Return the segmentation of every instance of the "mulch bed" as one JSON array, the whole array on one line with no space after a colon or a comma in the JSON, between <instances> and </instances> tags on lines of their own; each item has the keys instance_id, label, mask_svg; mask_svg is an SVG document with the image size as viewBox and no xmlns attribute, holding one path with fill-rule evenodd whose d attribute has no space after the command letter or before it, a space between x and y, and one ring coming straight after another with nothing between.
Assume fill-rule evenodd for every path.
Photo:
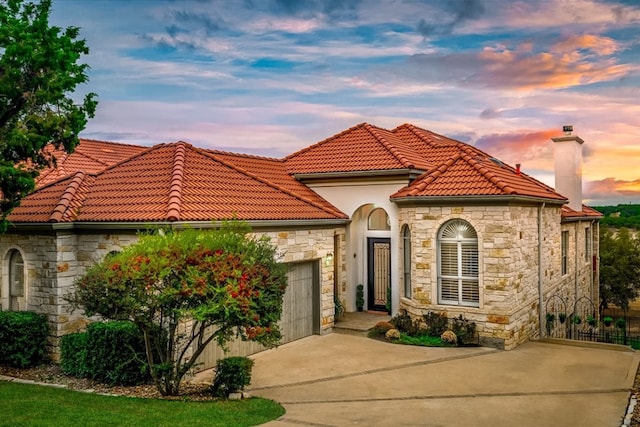
<instances>
[{"instance_id":1,"label":"mulch bed","mask_svg":"<svg viewBox=\"0 0 640 427\"><path fill-rule=\"evenodd\" d=\"M32 368L21 369L0 365L0 375L43 383L61 385L68 389L112 395L142 398L149 398L173 400L185 400L198 401L217 400L210 391L211 384L194 383L185 381L181 384L180 396L161 396L154 384L149 384L133 386L111 386L88 379L71 377L63 373L58 365L43 365Z\"/></svg>"}]
</instances>

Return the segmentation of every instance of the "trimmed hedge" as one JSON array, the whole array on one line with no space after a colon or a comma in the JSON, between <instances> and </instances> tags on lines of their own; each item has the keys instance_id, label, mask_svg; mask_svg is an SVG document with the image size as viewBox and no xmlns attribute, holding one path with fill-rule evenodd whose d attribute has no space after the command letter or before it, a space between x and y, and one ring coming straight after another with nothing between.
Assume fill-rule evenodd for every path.
<instances>
[{"instance_id":1,"label":"trimmed hedge","mask_svg":"<svg viewBox=\"0 0 640 427\"><path fill-rule=\"evenodd\" d=\"M47 357L46 346L49 330L46 316L34 312L26 311L0 311L0 363L20 368L32 367L46 361Z\"/></svg>"},{"instance_id":2,"label":"trimmed hedge","mask_svg":"<svg viewBox=\"0 0 640 427\"><path fill-rule=\"evenodd\" d=\"M134 323L126 321L111 321L109 322L97 322L89 324L87 328L87 347L86 362L89 378L111 385L134 385L150 382L150 374L147 362L143 334Z\"/></svg>"},{"instance_id":3,"label":"trimmed hedge","mask_svg":"<svg viewBox=\"0 0 640 427\"><path fill-rule=\"evenodd\" d=\"M88 334L85 332L81 333L73 333L62 336L60 344L61 358L61 368L65 374L81 378L88 377L89 374L87 364L87 342Z\"/></svg>"}]
</instances>

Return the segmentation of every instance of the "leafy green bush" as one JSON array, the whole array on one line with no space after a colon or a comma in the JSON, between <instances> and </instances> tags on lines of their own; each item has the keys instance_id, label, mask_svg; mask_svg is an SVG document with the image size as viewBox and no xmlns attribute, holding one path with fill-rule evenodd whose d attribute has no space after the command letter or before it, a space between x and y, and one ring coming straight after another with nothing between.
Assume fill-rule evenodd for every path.
<instances>
[{"instance_id":1,"label":"leafy green bush","mask_svg":"<svg viewBox=\"0 0 640 427\"><path fill-rule=\"evenodd\" d=\"M473 322L463 317L462 313L458 318L451 319L451 329L457 337L457 342L459 346L464 346L473 345L477 343L476 330L476 326L475 322Z\"/></svg>"},{"instance_id":2,"label":"leafy green bush","mask_svg":"<svg viewBox=\"0 0 640 427\"><path fill-rule=\"evenodd\" d=\"M96 322L88 325L87 330L86 364L89 378L111 385L134 385L149 382L150 375L146 357L143 334L134 323L126 321L113 321L109 322Z\"/></svg>"},{"instance_id":3,"label":"leafy green bush","mask_svg":"<svg viewBox=\"0 0 640 427\"><path fill-rule=\"evenodd\" d=\"M398 330L402 333L409 335L414 336L418 335L420 331L419 323L414 321L414 319L408 314L406 310L403 310L390 319L390 323Z\"/></svg>"},{"instance_id":4,"label":"leafy green bush","mask_svg":"<svg viewBox=\"0 0 640 427\"><path fill-rule=\"evenodd\" d=\"M230 357L218 360L216 364L216 372L212 388L214 395L221 397L228 397L230 393L240 392L251 382L251 373L254 361L246 357L237 357Z\"/></svg>"},{"instance_id":5,"label":"leafy green bush","mask_svg":"<svg viewBox=\"0 0 640 427\"><path fill-rule=\"evenodd\" d=\"M446 313L437 313L431 311L423 315L423 319L426 327L426 334L433 337L440 337L442 333L448 329L448 319Z\"/></svg>"},{"instance_id":6,"label":"leafy green bush","mask_svg":"<svg viewBox=\"0 0 640 427\"><path fill-rule=\"evenodd\" d=\"M9 365L20 368L35 366L46 360L46 343L49 332L46 316L37 313L26 311L14 312L16 311L0 311L0 363Z\"/></svg>"},{"instance_id":7,"label":"leafy green bush","mask_svg":"<svg viewBox=\"0 0 640 427\"><path fill-rule=\"evenodd\" d=\"M82 333L73 333L62 336L60 343L61 359L61 367L64 373L76 377L83 378L88 376L87 357L87 340L88 334L84 332Z\"/></svg>"}]
</instances>

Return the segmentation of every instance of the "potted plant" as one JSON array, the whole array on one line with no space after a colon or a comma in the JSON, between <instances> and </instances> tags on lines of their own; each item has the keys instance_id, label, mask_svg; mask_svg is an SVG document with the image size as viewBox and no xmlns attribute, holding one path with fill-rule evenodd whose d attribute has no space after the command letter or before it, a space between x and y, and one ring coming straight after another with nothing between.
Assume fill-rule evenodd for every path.
<instances>
[{"instance_id":1,"label":"potted plant","mask_svg":"<svg viewBox=\"0 0 640 427\"><path fill-rule=\"evenodd\" d=\"M362 284L358 284L356 290L356 303L357 311L361 312L363 311L364 303L364 288Z\"/></svg>"},{"instance_id":2,"label":"potted plant","mask_svg":"<svg viewBox=\"0 0 640 427\"><path fill-rule=\"evenodd\" d=\"M615 323L616 327L620 329L624 329L626 323L624 318L618 318Z\"/></svg>"},{"instance_id":3,"label":"potted plant","mask_svg":"<svg viewBox=\"0 0 640 427\"><path fill-rule=\"evenodd\" d=\"M566 313L559 313L559 320L561 324L564 324L566 320L567 316Z\"/></svg>"},{"instance_id":4,"label":"potted plant","mask_svg":"<svg viewBox=\"0 0 640 427\"><path fill-rule=\"evenodd\" d=\"M555 315L552 313L547 313L546 316L546 322L549 323L553 323L555 320Z\"/></svg>"},{"instance_id":5,"label":"potted plant","mask_svg":"<svg viewBox=\"0 0 640 427\"><path fill-rule=\"evenodd\" d=\"M604 317L603 320L604 325L607 327L612 326L610 325L614 322L613 321L612 317L606 316L608 317Z\"/></svg>"},{"instance_id":6,"label":"potted plant","mask_svg":"<svg viewBox=\"0 0 640 427\"><path fill-rule=\"evenodd\" d=\"M572 319L574 324L578 325L581 324L582 320L580 316L574 315Z\"/></svg>"},{"instance_id":7,"label":"potted plant","mask_svg":"<svg viewBox=\"0 0 640 427\"><path fill-rule=\"evenodd\" d=\"M587 322L589 325L590 326L595 327L597 323L597 322L596 318L592 315L589 315L587 318Z\"/></svg>"}]
</instances>

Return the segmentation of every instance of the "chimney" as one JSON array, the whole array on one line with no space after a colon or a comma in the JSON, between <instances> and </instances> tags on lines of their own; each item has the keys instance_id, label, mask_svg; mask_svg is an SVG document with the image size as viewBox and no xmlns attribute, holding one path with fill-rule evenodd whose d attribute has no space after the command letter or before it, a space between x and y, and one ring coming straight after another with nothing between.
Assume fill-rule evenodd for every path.
<instances>
[{"instance_id":1,"label":"chimney","mask_svg":"<svg viewBox=\"0 0 640 427\"><path fill-rule=\"evenodd\" d=\"M568 198L569 202L568 205L572 210L582 212L582 145L584 142L581 138L572 134L573 130L573 126L563 126L564 136L551 138L554 143L555 175L555 190L562 195Z\"/></svg>"}]
</instances>

